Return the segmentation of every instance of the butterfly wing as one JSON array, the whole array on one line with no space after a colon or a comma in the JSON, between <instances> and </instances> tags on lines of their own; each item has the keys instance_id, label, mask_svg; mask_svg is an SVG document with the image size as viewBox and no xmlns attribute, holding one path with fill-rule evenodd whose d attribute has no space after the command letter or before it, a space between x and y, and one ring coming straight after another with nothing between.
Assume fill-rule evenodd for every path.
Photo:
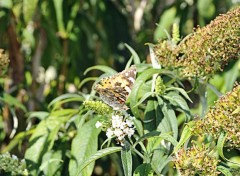
<instances>
[{"instance_id":1,"label":"butterfly wing","mask_svg":"<svg viewBox=\"0 0 240 176\"><path fill-rule=\"evenodd\" d=\"M117 110L120 109L128 109L125 103L129 94L130 94L133 85L135 81L136 75L136 68L137 67L133 66L128 69L109 77L101 79L97 84L96 83L95 89L98 93L103 101L112 107Z\"/></svg>"}]
</instances>

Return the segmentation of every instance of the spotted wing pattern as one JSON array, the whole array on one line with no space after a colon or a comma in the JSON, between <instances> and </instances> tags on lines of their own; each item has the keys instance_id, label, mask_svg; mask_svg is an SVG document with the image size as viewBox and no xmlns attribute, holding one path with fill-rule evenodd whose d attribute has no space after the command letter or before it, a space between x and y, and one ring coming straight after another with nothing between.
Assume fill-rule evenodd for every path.
<instances>
[{"instance_id":1,"label":"spotted wing pattern","mask_svg":"<svg viewBox=\"0 0 240 176\"><path fill-rule=\"evenodd\" d=\"M136 78L136 68L135 66L131 66L130 68L123 71L114 75L109 77L103 78L96 84L94 88L100 96L103 101L112 107L116 110L125 110L129 108L125 105L125 103L131 91Z\"/></svg>"}]
</instances>

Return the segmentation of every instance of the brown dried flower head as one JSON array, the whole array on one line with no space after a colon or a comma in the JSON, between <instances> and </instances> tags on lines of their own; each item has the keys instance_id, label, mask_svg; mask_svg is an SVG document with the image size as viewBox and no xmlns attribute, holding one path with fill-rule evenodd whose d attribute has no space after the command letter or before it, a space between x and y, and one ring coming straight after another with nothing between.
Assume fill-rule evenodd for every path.
<instances>
[{"instance_id":1,"label":"brown dried flower head","mask_svg":"<svg viewBox=\"0 0 240 176\"><path fill-rule=\"evenodd\" d=\"M228 63L230 59L235 59L239 57L240 51L240 30L239 26L240 22L240 7L238 7L225 14L219 16L208 25L202 28L197 28L194 33L188 36L184 39L177 45L173 42L169 41L161 41L155 46L154 50L157 57L159 61L162 65L164 67L176 69L179 71L180 76L190 78L201 77L199 78L207 79L211 76L218 71L222 71L223 67Z\"/></svg>"},{"instance_id":2,"label":"brown dried flower head","mask_svg":"<svg viewBox=\"0 0 240 176\"><path fill-rule=\"evenodd\" d=\"M9 63L9 59L7 54L5 54L3 49L0 49L0 75L2 75L4 70L6 70L6 68L7 68Z\"/></svg>"},{"instance_id":3,"label":"brown dried flower head","mask_svg":"<svg viewBox=\"0 0 240 176\"><path fill-rule=\"evenodd\" d=\"M180 173L183 176L195 175L196 174L201 175L216 176L220 173L217 170L218 159L214 155L212 151L205 145L203 144L204 145L198 144L200 145L193 144L190 149L184 150L186 149L181 149L178 151L177 156L175 162L174 162L177 169Z\"/></svg>"},{"instance_id":4,"label":"brown dried flower head","mask_svg":"<svg viewBox=\"0 0 240 176\"><path fill-rule=\"evenodd\" d=\"M216 139L218 139L218 138L222 132L227 133L226 142L226 146L229 147L236 148L240 148L240 94L240 85L236 85L234 89L223 96L215 103L215 106L211 107L209 111L203 119L196 122L196 126L194 128L193 132L198 135L210 134L212 136Z\"/></svg>"}]
</instances>

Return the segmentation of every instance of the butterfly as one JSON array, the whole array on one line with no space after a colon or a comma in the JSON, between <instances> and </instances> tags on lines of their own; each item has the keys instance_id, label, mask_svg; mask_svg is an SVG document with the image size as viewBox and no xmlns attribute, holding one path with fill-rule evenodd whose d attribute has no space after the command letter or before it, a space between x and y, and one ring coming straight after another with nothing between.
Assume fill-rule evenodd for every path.
<instances>
[{"instance_id":1,"label":"butterfly","mask_svg":"<svg viewBox=\"0 0 240 176\"><path fill-rule=\"evenodd\" d=\"M136 66L132 65L129 69L124 70L121 72L109 77L103 78L96 84L94 88L100 96L101 99L115 110L127 110L128 108L125 104L126 101L131 91L136 78L136 74L137 74L136 70Z\"/></svg>"}]
</instances>

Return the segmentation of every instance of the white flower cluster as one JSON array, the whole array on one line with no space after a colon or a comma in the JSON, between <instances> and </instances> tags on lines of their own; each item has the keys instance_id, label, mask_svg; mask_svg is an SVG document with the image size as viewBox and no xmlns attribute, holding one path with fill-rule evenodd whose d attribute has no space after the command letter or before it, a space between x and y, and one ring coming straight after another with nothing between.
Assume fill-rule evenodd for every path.
<instances>
[{"instance_id":1,"label":"white flower cluster","mask_svg":"<svg viewBox=\"0 0 240 176\"><path fill-rule=\"evenodd\" d=\"M130 138L134 133L135 132L134 125L133 121L134 117L132 117L124 119L124 117L122 116L117 115L113 115L111 121L111 127L108 128L106 132L106 136L109 138L111 138L116 137L118 142L123 146L124 145L123 142L124 137L127 136ZM101 122L97 122L96 125L96 127L98 127L102 126Z\"/></svg>"}]
</instances>

